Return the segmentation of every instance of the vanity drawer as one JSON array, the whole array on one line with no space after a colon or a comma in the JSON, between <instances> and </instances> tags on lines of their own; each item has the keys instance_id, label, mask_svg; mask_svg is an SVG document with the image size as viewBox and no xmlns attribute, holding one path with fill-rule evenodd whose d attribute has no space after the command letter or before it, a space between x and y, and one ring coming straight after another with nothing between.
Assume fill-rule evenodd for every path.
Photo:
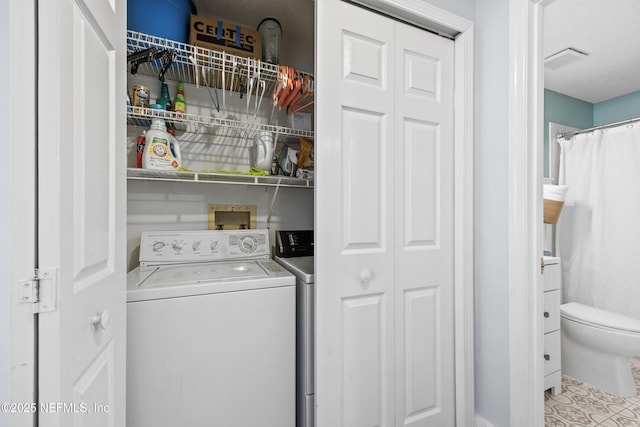
<instances>
[{"instance_id":1,"label":"vanity drawer","mask_svg":"<svg viewBox=\"0 0 640 427\"><path fill-rule=\"evenodd\" d=\"M560 290L544 292L544 310L543 314L544 318L544 334L560 329L560 302L561 294Z\"/></svg>"},{"instance_id":2,"label":"vanity drawer","mask_svg":"<svg viewBox=\"0 0 640 427\"><path fill-rule=\"evenodd\" d=\"M545 376L553 372L561 369L560 335L560 330L545 334L544 339L544 374Z\"/></svg>"},{"instance_id":3,"label":"vanity drawer","mask_svg":"<svg viewBox=\"0 0 640 427\"><path fill-rule=\"evenodd\" d=\"M543 280L544 284L544 291L559 290L561 285L561 263L545 265L544 268Z\"/></svg>"}]
</instances>

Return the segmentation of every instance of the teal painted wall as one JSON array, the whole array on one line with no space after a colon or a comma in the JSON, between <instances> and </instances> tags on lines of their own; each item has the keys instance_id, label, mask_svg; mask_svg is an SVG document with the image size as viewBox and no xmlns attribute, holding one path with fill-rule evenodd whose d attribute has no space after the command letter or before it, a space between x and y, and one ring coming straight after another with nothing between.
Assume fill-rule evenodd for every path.
<instances>
[{"instance_id":1,"label":"teal painted wall","mask_svg":"<svg viewBox=\"0 0 640 427\"><path fill-rule=\"evenodd\" d=\"M609 100L594 104L593 117L593 126L597 126L616 122L628 119L636 118L640 117L640 91L638 91Z\"/></svg>"},{"instance_id":2,"label":"teal painted wall","mask_svg":"<svg viewBox=\"0 0 640 427\"><path fill-rule=\"evenodd\" d=\"M635 92L595 104L545 89L544 94L544 177L549 176L548 154L549 146L549 122L552 122L581 129L613 123L628 119L640 117L640 91Z\"/></svg>"},{"instance_id":3,"label":"teal painted wall","mask_svg":"<svg viewBox=\"0 0 640 427\"><path fill-rule=\"evenodd\" d=\"M593 126L594 108L594 104L549 90L545 89L544 94L544 177L549 176L549 166L548 162L549 144L549 122L556 123L580 129L588 128Z\"/></svg>"}]
</instances>

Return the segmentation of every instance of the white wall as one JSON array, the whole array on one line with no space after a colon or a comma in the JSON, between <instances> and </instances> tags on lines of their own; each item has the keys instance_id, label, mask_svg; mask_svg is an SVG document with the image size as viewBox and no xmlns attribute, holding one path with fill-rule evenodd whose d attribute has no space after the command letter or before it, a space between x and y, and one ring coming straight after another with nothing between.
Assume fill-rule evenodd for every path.
<instances>
[{"instance_id":1,"label":"white wall","mask_svg":"<svg viewBox=\"0 0 640 427\"><path fill-rule=\"evenodd\" d=\"M497 427L509 426L509 283L508 279L509 241L508 227L509 223L508 163L509 143L508 139L509 121L509 0L476 0L476 47L475 162L475 295L476 323L475 327L476 413Z\"/></svg>"},{"instance_id":2,"label":"white wall","mask_svg":"<svg viewBox=\"0 0 640 427\"><path fill-rule=\"evenodd\" d=\"M10 381L10 355L9 351L10 333L9 329L10 321L9 286L11 279L11 272L9 263L10 243L9 238L11 226L10 219L10 198L8 190L10 186L11 175L9 167L1 167L0 172L0 180L3 184L0 194L0 403L9 401L10 391L9 387ZM8 1L1 1L0 6L0 51L9 53L9 6ZM9 93L9 61L0 61L0 81L2 85L0 92L5 94ZM9 117L8 112L11 102L1 102L0 107L0 129L9 129ZM7 415L0 411L0 426L8 425ZM4 150L11 150L13 143L6 140Z\"/></svg>"},{"instance_id":3,"label":"white wall","mask_svg":"<svg viewBox=\"0 0 640 427\"><path fill-rule=\"evenodd\" d=\"M129 271L138 265L140 235L142 231L185 230L207 230L208 204L218 204L257 205L257 228L266 228L270 226L270 240L274 242L273 230L284 229L313 229L313 189L280 188L273 209L271 223L267 224L267 219L275 191L275 187L267 187L240 185L231 185L129 181L128 188L127 217L128 228L127 261Z\"/></svg>"},{"instance_id":4,"label":"white wall","mask_svg":"<svg viewBox=\"0 0 640 427\"><path fill-rule=\"evenodd\" d=\"M455 14L460 16L470 21L475 21L476 0L430 0L424 1L424 2L448 11Z\"/></svg>"}]
</instances>

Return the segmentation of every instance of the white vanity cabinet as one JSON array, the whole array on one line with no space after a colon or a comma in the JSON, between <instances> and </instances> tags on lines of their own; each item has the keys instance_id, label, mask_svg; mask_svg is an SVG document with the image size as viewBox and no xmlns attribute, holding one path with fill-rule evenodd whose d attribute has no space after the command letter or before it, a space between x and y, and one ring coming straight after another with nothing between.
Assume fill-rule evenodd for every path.
<instances>
[{"instance_id":1,"label":"white vanity cabinet","mask_svg":"<svg viewBox=\"0 0 640 427\"><path fill-rule=\"evenodd\" d=\"M561 359L560 312L561 290L561 262L559 257L544 256L543 258L544 268L543 280L544 286L544 310L543 314L544 318L544 390L551 388L554 395L561 393Z\"/></svg>"}]
</instances>

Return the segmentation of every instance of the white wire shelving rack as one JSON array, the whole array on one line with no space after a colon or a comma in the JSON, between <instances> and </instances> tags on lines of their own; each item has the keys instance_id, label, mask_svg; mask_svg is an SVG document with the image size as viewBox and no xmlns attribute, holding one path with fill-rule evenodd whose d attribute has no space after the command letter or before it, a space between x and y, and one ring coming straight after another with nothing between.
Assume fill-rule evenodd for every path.
<instances>
[{"instance_id":1,"label":"white wire shelving rack","mask_svg":"<svg viewBox=\"0 0 640 427\"><path fill-rule=\"evenodd\" d=\"M127 113L128 124L138 126L149 127L153 118L159 117L170 123L175 129L187 132L196 133L211 133L215 129L220 128L235 129L238 133L240 137L250 138L258 131L268 131L286 137L300 137L314 139L314 131L301 130L280 126L214 117L177 113L170 111L146 108L134 107L130 107Z\"/></svg>"},{"instance_id":2,"label":"white wire shelving rack","mask_svg":"<svg viewBox=\"0 0 640 427\"><path fill-rule=\"evenodd\" d=\"M225 77L225 90L237 92L243 90L242 79L246 85L250 70L259 70L260 78L265 81L264 100L265 105L269 104L268 99L277 80L278 66L221 52L134 31L127 31L127 45L128 55L154 47L159 52L170 51L172 56L172 63L165 70L160 56L150 61L137 64L136 74L151 77L159 77L164 69L164 78L169 81L181 81L187 84L212 87L214 82L221 85L223 73ZM239 137L250 138L258 131L267 131L285 138L314 138L314 132L255 122L179 113L169 111L129 106L127 113L127 121L129 125L149 127L153 118L162 118L176 130L193 133L215 134L221 129L234 131ZM313 189L315 181L278 175L272 176L261 176L227 173L156 170L130 168L126 171L128 180L135 181L186 182L205 184L255 185L277 187L289 187Z\"/></svg>"},{"instance_id":3,"label":"white wire shelving rack","mask_svg":"<svg viewBox=\"0 0 640 427\"><path fill-rule=\"evenodd\" d=\"M200 67L205 67L219 71L225 70L229 75L233 74L234 68L239 66L245 74L249 66L254 67L257 61L215 50L192 45L134 31L127 30L127 44L128 54L154 47L160 50L168 50L175 53L173 64L166 71L165 78L174 81L182 81L186 83L195 85L197 83L195 69L189 57L193 56ZM262 77L273 85L277 78L278 65L259 61L259 70ZM138 72L148 76L158 77L162 69L161 61L152 61L139 65Z\"/></svg>"},{"instance_id":4,"label":"white wire shelving rack","mask_svg":"<svg viewBox=\"0 0 640 427\"><path fill-rule=\"evenodd\" d=\"M127 31L127 43L128 55L153 47L160 51L169 50L173 55L173 62L166 70L164 76L166 80L179 81L197 86L207 84L212 87L214 81L221 85L222 75L226 75L225 90L232 91L243 90L241 80L246 85L251 70L259 71L261 79L265 81L264 100L265 105L269 105L268 98L277 79L278 66L214 50L191 45L133 31ZM314 139L314 132L286 127L245 121L187 114L179 114L174 112L144 108L130 107L127 112L128 124L138 126L149 126L153 117L160 117L173 125L176 129L196 133L208 133L210 129L223 128L239 130L240 136L250 138L258 131L268 131L284 137L301 137ZM137 65L136 73L146 76L159 77L164 68L160 58ZM202 73L203 66L207 72Z\"/></svg>"},{"instance_id":5,"label":"white wire shelving rack","mask_svg":"<svg viewBox=\"0 0 640 427\"><path fill-rule=\"evenodd\" d=\"M260 186L289 187L314 189L314 181L305 179L277 175L271 176L259 176L239 174L233 174L209 172L194 172L129 168L127 171L128 180L156 181L173 182L186 182L206 184L256 185Z\"/></svg>"}]
</instances>

